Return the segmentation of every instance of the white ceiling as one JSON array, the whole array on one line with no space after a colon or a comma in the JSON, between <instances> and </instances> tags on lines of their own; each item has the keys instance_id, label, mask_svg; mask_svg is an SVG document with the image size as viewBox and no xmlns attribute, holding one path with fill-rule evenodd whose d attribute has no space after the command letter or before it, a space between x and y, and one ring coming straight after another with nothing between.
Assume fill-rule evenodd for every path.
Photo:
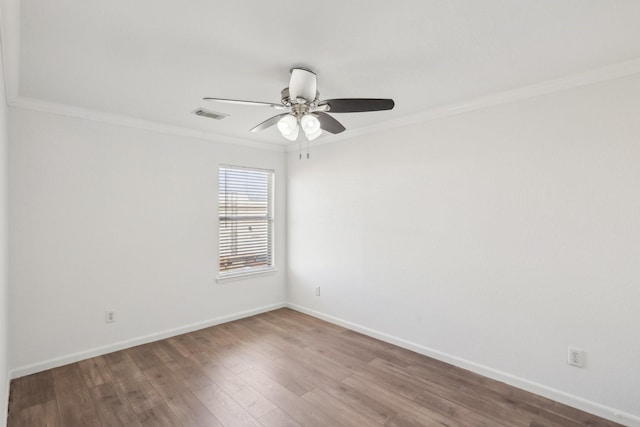
<instances>
[{"instance_id":1,"label":"white ceiling","mask_svg":"<svg viewBox=\"0 0 640 427\"><path fill-rule=\"evenodd\" d=\"M24 0L20 1L19 96L257 142L287 144L274 127L256 135L247 130L278 112L268 108L209 103L200 99L205 96L279 102L281 89L288 85L288 70L295 65L308 66L317 73L321 98L362 97L388 97L396 100L396 109L386 112L334 114L351 132L456 103L640 57L640 0L545 0L527 1L505 0L400 0L382 2L333 0L314 1L120 0ZM189 114L199 106L231 115L219 122Z\"/></svg>"}]
</instances>

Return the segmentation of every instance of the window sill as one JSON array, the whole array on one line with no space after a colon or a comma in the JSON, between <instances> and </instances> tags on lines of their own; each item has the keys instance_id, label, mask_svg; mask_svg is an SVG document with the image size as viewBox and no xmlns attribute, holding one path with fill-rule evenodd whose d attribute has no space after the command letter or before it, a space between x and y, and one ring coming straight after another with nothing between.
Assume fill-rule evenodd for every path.
<instances>
[{"instance_id":1,"label":"window sill","mask_svg":"<svg viewBox=\"0 0 640 427\"><path fill-rule=\"evenodd\" d=\"M254 271L246 272L231 273L217 276L216 280L218 284L224 283L256 277L268 275L272 274L278 271L276 268L267 268Z\"/></svg>"}]
</instances>

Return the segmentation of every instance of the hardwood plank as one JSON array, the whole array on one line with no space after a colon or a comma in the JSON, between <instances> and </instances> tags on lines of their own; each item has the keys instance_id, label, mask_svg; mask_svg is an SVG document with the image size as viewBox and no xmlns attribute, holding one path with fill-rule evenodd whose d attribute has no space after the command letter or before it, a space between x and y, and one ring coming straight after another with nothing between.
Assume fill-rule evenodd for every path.
<instances>
[{"instance_id":1,"label":"hardwood plank","mask_svg":"<svg viewBox=\"0 0 640 427\"><path fill-rule=\"evenodd\" d=\"M385 423L385 427L430 427L455 426L455 424L446 424L440 421L427 418L422 418L412 415L404 413L400 413L395 415L392 419Z\"/></svg>"},{"instance_id":2,"label":"hardwood plank","mask_svg":"<svg viewBox=\"0 0 640 427\"><path fill-rule=\"evenodd\" d=\"M353 411L367 416L373 419L380 424L384 424L396 415L396 412L390 408L383 402L373 399L366 393L361 392L342 382L331 387L322 386L323 390L348 405Z\"/></svg>"},{"instance_id":3,"label":"hardwood plank","mask_svg":"<svg viewBox=\"0 0 640 427\"><path fill-rule=\"evenodd\" d=\"M275 381L265 374L256 369L252 369L239 374L247 383L279 407L292 418L302 425L313 427L315 426L322 427L338 425L335 420L325 413L307 402L297 395Z\"/></svg>"},{"instance_id":4,"label":"hardwood plank","mask_svg":"<svg viewBox=\"0 0 640 427\"><path fill-rule=\"evenodd\" d=\"M135 363L127 351L119 351L117 352L110 353L103 356L108 367L112 374L114 379L117 380L124 378L133 378L137 379L144 378L142 371Z\"/></svg>"},{"instance_id":5,"label":"hardwood plank","mask_svg":"<svg viewBox=\"0 0 640 427\"><path fill-rule=\"evenodd\" d=\"M257 418L262 416L276 408L275 405L251 387L236 374L232 372L223 366L212 362L202 366L202 370L206 376L216 383L221 388L227 393L248 412Z\"/></svg>"},{"instance_id":6,"label":"hardwood plank","mask_svg":"<svg viewBox=\"0 0 640 427\"><path fill-rule=\"evenodd\" d=\"M478 391L469 391L463 387L458 390L444 395L445 398L449 397L453 401L459 406L484 414L489 419L494 420L497 424L519 426L527 425L531 418L530 414L524 413L509 403L490 398ZM421 403L422 399L420 397L415 400Z\"/></svg>"},{"instance_id":7,"label":"hardwood plank","mask_svg":"<svg viewBox=\"0 0 640 427\"><path fill-rule=\"evenodd\" d=\"M174 372L168 365L163 364L148 369L144 371L144 375L155 389L165 400L183 392L188 390L186 385Z\"/></svg>"},{"instance_id":8,"label":"hardwood plank","mask_svg":"<svg viewBox=\"0 0 640 427\"><path fill-rule=\"evenodd\" d=\"M260 417L258 420L260 424L266 427L299 427L302 426L290 417L283 411L277 407Z\"/></svg>"},{"instance_id":9,"label":"hardwood plank","mask_svg":"<svg viewBox=\"0 0 640 427\"><path fill-rule=\"evenodd\" d=\"M463 411L469 410L473 413L481 413L488 419L499 425L512 425L516 426L527 425L530 419L530 415L521 410L507 397L495 392L492 388L499 388L501 383L490 381L486 383L489 388L472 376L458 376L458 372L449 370L450 366L446 369L437 369L432 366L422 365L418 367L410 366L406 368L395 367L392 363L377 359L371 363L382 369L410 373L414 380L419 381L425 390L425 395L414 399L428 406L428 400L437 397L443 398L452 402ZM502 383L503 388L507 386Z\"/></svg>"},{"instance_id":10,"label":"hardwood plank","mask_svg":"<svg viewBox=\"0 0 640 427\"><path fill-rule=\"evenodd\" d=\"M210 350L205 353L210 355L209 360L215 360L216 362L221 364L236 374L253 368L252 364L243 357L242 350L236 345L232 345L230 346L225 346ZM201 353L192 355L192 359L203 354Z\"/></svg>"},{"instance_id":11,"label":"hardwood plank","mask_svg":"<svg viewBox=\"0 0 640 427\"><path fill-rule=\"evenodd\" d=\"M213 384L193 393L225 427L241 427L245 426L250 427L260 427L260 423L258 423L252 415L247 412L233 399L217 385Z\"/></svg>"},{"instance_id":12,"label":"hardwood plank","mask_svg":"<svg viewBox=\"0 0 640 427\"><path fill-rule=\"evenodd\" d=\"M104 383L91 389L90 393L95 405L102 427L112 426L133 427L138 427L141 425L138 420L135 413L124 395L119 393L111 383Z\"/></svg>"},{"instance_id":13,"label":"hardwood plank","mask_svg":"<svg viewBox=\"0 0 640 427\"><path fill-rule=\"evenodd\" d=\"M581 425L587 425L595 427L612 427L619 424L613 422L562 404L540 396L521 390L515 389L510 395L517 406L527 411L538 415L537 419L546 420L547 423L552 422L569 424L569 422L576 422ZM505 384L505 387L510 387Z\"/></svg>"},{"instance_id":14,"label":"hardwood plank","mask_svg":"<svg viewBox=\"0 0 640 427\"><path fill-rule=\"evenodd\" d=\"M424 390L423 385L409 376L401 372L396 372L379 368L370 364L361 364L353 367L354 373L361 377L369 380L384 387L388 390L392 391L399 395L412 400L419 396Z\"/></svg>"},{"instance_id":15,"label":"hardwood plank","mask_svg":"<svg viewBox=\"0 0 640 427\"><path fill-rule=\"evenodd\" d=\"M337 335L323 334L320 333L315 335L315 347L321 348L337 357L341 358L346 357L350 359L354 359L360 362L368 363L376 358L376 356L364 348L356 346L351 342L343 338L341 334Z\"/></svg>"},{"instance_id":16,"label":"hardwood plank","mask_svg":"<svg viewBox=\"0 0 640 427\"><path fill-rule=\"evenodd\" d=\"M153 352L158 358L164 364L181 361L185 358L180 351L177 350L168 340L156 341L158 342L151 343L151 347Z\"/></svg>"},{"instance_id":17,"label":"hardwood plank","mask_svg":"<svg viewBox=\"0 0 640 427\"><path fill-rule=\"evenodd\" d=\"M122 378L118 378L118 380L115 384L116 389L120 394L124 395L133 410L137 414L142 414L156 406L158 406L164 403L164 399L146 378L144 377L138 379L131 377L126 377Z\"/></svg>"},{"instance_id":18,"label":"hardwood plank","mask_svg":"<svg viewBox=\"0 0 640 427\"><path fill-rule=\"evenodd\" d=\"M341 326L326 322L289 308L283 308L269 312L271 315L280 317L284 321L298 325L306 325L309 330L314 330L329 334L339 334L348 329Z\"/></svg>"},{"instance_id":19,"label":"hardwood plank","mask_svg":"<svg viewBox=\"0 0 640 427\"><path fill-rule=\"evenodd\" d=\"M164 340L173 347L179 353L185 358L189 357L189 356L195 352L206 351L207 347L203 346L200 341L196 340L191 334L183 334Z\"/></svg>"},{"instance_id":20,"label":"hardwood plank","mask_svg":"<svg viewBox=\"0 0 640 427\"><path fill-rule=\"evenodd\" d=\"M440 373L434 373L431 371L410 375L407 368L402 368L394 365L390 362L379 359L375 359L369 363L370 366L385 372L396 375L401 378L408 376L414 384L416 384L424 391L434 394L446 397L459 391L460 387L460 383L456 381L446 380L442 381L438 381Z\"/></svg>"},{"instance_id":21,"label":"hardwood plank","mask_svg":"<svg viewBox=\"0 0 640 427\"><path fill-rule=\"evenodd\" d=\"M427 425L434 423L440 423L444 425L448 425L448 421L446 417L409 399L389 390L384 386L368 380L357 375L355 375L344 380L345 383L364 393L367 393L376 400L383 402L394 410L398 414L403 415L400 417L393 417L419 423L429 423Z\"/></svg>"},{"instance_id":22,"label":"hardwood plank","mask_svg":"<svg viewBox=\"0 0 640 427\"><path fill-rule=\"evenodd\" d=\"M8 420L8 425L15 427L32 427L36 426L49 427L64 427L60 420L57 404L55 400L51 400L44 403L36 404L17 410L13 410L9 413Z\"/></svg>"},{"instance_id":23,"label":"hardwood plank","mask_svg":"<svg viewBox=\"0 0 640 427\"><path fill-rule=\"evenodd\" d=\"M222 427L223 425L211 411L190 391L186 391L173 395L167 399L167 404L173 413L175 413L181 424L186 427Z\"/></svg>"},{"instance_id":24,"label":"hardwood plank","mask_svg":"<svg viewBox=\"0 0 640 427\"><path fill-rule=\"evenodd\" d=\"M321 357L325 359L330 360L348 370L352 372L353 367L356 366L367 363L374 359L370 358L366 361L365 361L353 357L332 347L319 342L315 343L317 344L305 348L305 352L313 353L308 357Z\"/></svg>"},{"instance_id":25,"label":"hardwood plank","mask_svg":"<svg viewBox=\"0 0 640 427\"><path fill-rule=\"evenodd\" d=\"M86 384L89 388L113 381L113 377L104 356L96 357L78 362L79 367Z\"/></svg>"},{"instance_id":26,"label":"hardwood plank","mask_svg":"<svg viewBox=\"0 0 640 427\"><path fill-rule=\"evenodd\" d=\"M280 357L266 362L262 359L263 363L254 365L286 387L295 393L301 395L321 385L326 385L330 386L350 375L352 371L342 368L341 366L319 356L311 357L304 350L298 349L288 348L288 350L283 350ZM270 337L273 341L279 342L277 338ZM315 365L311 359L315 359L317 363ZM253 357L252 361L257 360ZM298 390L303 389L302 393Z\"/></svg>"},{"instance_id":27,"label":"hardwood plank","mask_svg":"<svg viewBox=\"0 0 640 427\"><path fill-rule=\"evenodd\" d=\"M219 325L220 328L232 335L236 338L236 344L238 341L253 342L259 342L262 338L264 334L255 331L250 327L242 323L244 319L240 319L240 320Z\"/></svg>"},{"instance_id":28,"label":"hardwood plank","mask_svg":"<svg viewBox=\"0 0 640 427\"><path fill-rule=\"evenodd\" d=\"M271 333L277 334L281 336L295 336L307 333L312 329L306 325L289 320L287 321L280 317L272 313L263 313L254 317L254 319L258 319L263 326Z\"/></svg>"},{"instance_id":29,"label":"hardwood plank","mask_svg":"<svg viewBox=\"0 0 640 427\"><path fill-rule=\"evenodd\" d=\"M54 388L54 382L51 369L49 370L15 379L11 381L10 386L9 409L9 413L13 412L17 412L25 408L46 403L50 401L55 401L56 398Z\"/></svg>"},{"instance_id":30,"label":"hardwood plank","mask_svg":"<svg viewBox=\"0 0 640 427\"><path fill-rule=\"evenodd\" d=\"M305 348L300 348L295 345L291 344L286 340L278 336L271 337L272 344L281 348L287 358L294 360L305 368L311 371L320 373L333 379L340 381L352 374L351 370L337 362L320 354L307 352Z\"/></svg>"},{"instance_id":31,"label":"hardwood plank","mask_svg":"<svg viewBox=\"0 0 640 427\"><path fill-rule=\"evenodd\" d=\"M193 360L186 358L178 362L172 362L165 365L169 368L188 390L194 391L208 386L212 384L212 382L204 373L200 367L201 365L196 364Z\"/></svg>"},{"instance_id":32,"label":"hardwood plank","mask_svg":"<svg viewBox=\"0 0 640 427\"><path fill-rule=\"evenodd\" d=\"M365 427L378 427L381 425L373 419L361 413L352 410L352 408L321 389L314 389L312 392L306 393L303 397L306 401L315 406L327 410L336 421L342 426Z\"/></svg>"},{"instance_id":33,"label":"hardwood plank","mask_svg":"<svg viewBox=\"0 0 640 427\"><path fill-rule=\"evenodd\" d=\"M178 417L174 414L166 403L150 408L137 416L141 425L145 427L175 427L184 425Z\"/></svg>"},{"instance_id":34,"label":"hardwood plank","mask_svg":"<svg viewBox=\"0 0 640 427\"><path fill-rule=\"evenodd\" d=\"M100 427L100 423L94 405L80 371L78 364L73 364L53 369L52 373L54 381L54 387L60 419L63 425L68 426L91 426Z\"/></svg>"},{"instance_id":35,"label":"hardwood plank","mask_svg":"<svg viewBox=\"0 0 640 427\"><path fill-rule=\"evenodd\" d=\"M250 317L238 320L239 321L234 322L236 325L241 326L250 330L252 334L262 336L270 334L275 334L286 333L286 331L275 324L267 322L262 316L258 315L256 316ZM293 331L289 330L289 334Z\"/></svg>"},{"instance_id":36,"label":"hardwood plank","mask_svg":"<svg viewBox=\"0 0 640 427\"><path fill-rule=\"evenodd\" d=\"M190 334L193 338L198 344L198 349L195 349L195 351L206 351L212 348L215 348L218 344L214 343L206 332L209 328L198 330L191 333Z\"/></svg>"},{"instance_id":37,"label":"hardwood plank","mask_svg":"<svg viewBox=\"0 0 640 427\"><path fill-rule=\"evenodd\" d=\"M196 332L201 338L207 342L209 346L208 350L234 345L237 341L237 339L234 335L229 333L219 326L213 326Z\"/></svg>"},{"instance_id":38,"label":"hardwood plank","mask_svg":"<svg viewBox=\"0 0 640 427\"><path fill-rule=\"evenodd\" d=\"M507 427L518 425L514 420L510 420L509 424L501 424L495 419L490 419L484 416L480 413L466 407L454 403L440 396L428 392L424 392L414 401L429 409L442 415L455 424L469 424L480 427L488 427L500 425Z\"/></svg>"},{"instance_id":39,"label":"hardwood plank","mask_svg":"<svg viewBox=\"0 0 640 427\"><path fill-rule=\"evenodd\" d=\"M293 393L299 396L315 388L315 382L311 379L309 374L302 369L295 369L283 363L279 363L266 357L262 354L256 351L249 349L245 349L240 352L246 360L250 360L253 367L257 368L266 374Z\"/></svg>"},{"instance_id":40,"label":"hardwood plank","mask_svg":"<svg viewBox=\"0 0 640 427\"><path fill-rule=\"evenodd\" d=\"M162 365L162 361L157 357L153 350L154 348L153 343L137 346L123 351L129 355L139 369L143 371L149 368L156 367L154 366Z\"/></svg>"},{"instance_id":41,"label":"hardwood plank","mask_svg":"<svg viewBox=\"0 0 640 427\"><path fill-rule=\"evenodd\" d=\"M426 407L444 415L453 421L463 419L469 420L475 425L505 425L510 426L527 425L531 417L517 410L508 400L501 401L498 397L491 401L495 405L488 409L482 397L491 392L476 384L472 394L460 384L466 384L446 377L446 370L443 378L443 370L412 370L413 375L409 376L412 383L417 385L424 391L412 399ZM381 359L375 359L369 364L383 371L400 376L406 376L407 368L396 366L392 363ZM480 415L486 412L490 415ZM503 417L508 413L508 418ZM474 384L473 380L470 384Z\"/></svg>"},{"instance_id":42,"label":"hardwood plank","mask_svg":"<svg viewBox=\"0 0 640 427\"><path fill-rule=\"evenodd\" d=\"M373 338L351 330L345 330L338 336L344 343L349 343L358 348L365 349L368 353L380 359L391 362L400 366L408 366L409 364L404 358L399 356L396 351L397 347L379 340Z\"/></svg>"},{"instance_id":43,"label":"hardwood plank","mask_svg":"<svg viewBox=\"0 0 640 427\"><path fill-rule=\"evenodd\" d=\"M618 424L593 415L584 413L573 408L570 408L552 401L549 405L543 408L531 407L531 413L536 414L531 418L538 422L550 426L548 427L565 426L569 427L578 426L582 426L586 425L596 427L611 427Z\"/></svg>"}]
</instances>

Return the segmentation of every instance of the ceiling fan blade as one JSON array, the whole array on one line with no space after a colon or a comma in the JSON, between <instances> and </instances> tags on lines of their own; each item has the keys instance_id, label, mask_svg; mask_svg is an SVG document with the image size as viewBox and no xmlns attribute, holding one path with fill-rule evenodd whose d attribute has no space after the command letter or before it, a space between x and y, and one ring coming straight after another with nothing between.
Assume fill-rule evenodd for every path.
<instances>
[{"instance_id":1,"label":"ceiling fan blade","mask_svg":"<svg viewBox=\"0 0 640 427\"><path fill-rule=\"evenodd\" d=\"M276 124L282 117L291 114L289 113L284 113L272 117L259 124L250 130L250 132L257 132L263 130Z\"/></svg>"},{"instance_id":2,"label":"ceiling fan blade","mask_svg":"<svg viewBox=\"0 0 640 427\"><path fill-rule=\"evenodd\" d=\"M259 106L266 106L271 107L277 109L282 109L286 108L284 105L280 104L252 101L240 100L230 99L218 98L206 97L202 99L208 101L213 101L227 103L240 105Z\"/></svg>"},{"instance_id":3,"label":"ceiling fan blade","mask_svg":"<svg viewBox=\"0 0 640 427\"><path fill-rule=\"evenodd\" d=\"M291 68L291 75L289 85L289 95L291 100L295 100L299 98L302 98L309 102L311 102L315 100L317 93L317 85L316 74L309 70L301 68Z\"/></svg>"},{"instance_id":4,"label":"ceiling fan blade","mask_svg":"<svg viewBox=\"0 0 640 427\"><path fill-rule=\"evenodd\" d=\"M320 112L316 112L311 114L313 114L317 117L320 124L321 129L333 134L337 134L343 132L346 128L339 122L334 118L326 113Z\"/></svg>"},{"instance_id":5,"label":"ceiling fan blade","mask_svg":"<svg viewBox=\"0 0 640 427\"><path fill-rule=\"evenodd\" d=\"M325 100L320 103L320 106L326 105L329 107L326 111L334 113L361 112L389 110L393 109L395 102L391 99L359 98L346 98L344 99L335 99Z\"/></svg>"}]
</instances>

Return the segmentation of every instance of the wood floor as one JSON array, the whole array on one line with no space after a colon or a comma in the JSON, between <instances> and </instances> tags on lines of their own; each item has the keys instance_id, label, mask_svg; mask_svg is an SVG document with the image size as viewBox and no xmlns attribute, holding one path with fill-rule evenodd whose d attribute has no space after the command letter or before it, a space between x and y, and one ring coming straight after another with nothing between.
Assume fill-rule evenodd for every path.
<instances>
[{"instance_id":1,"label":"wood floor","mask_svg":"<svg viewBox=\"0 0 640 427\"><path fill-rule=\"evenodd\" d=\"M283 309L98 357L14 380L11 384L8 425L12 427L65 426L321 426L388 427L411 426L612 426L616 424L549 400L288 309Z\"/></svg>"}]
</instances>

